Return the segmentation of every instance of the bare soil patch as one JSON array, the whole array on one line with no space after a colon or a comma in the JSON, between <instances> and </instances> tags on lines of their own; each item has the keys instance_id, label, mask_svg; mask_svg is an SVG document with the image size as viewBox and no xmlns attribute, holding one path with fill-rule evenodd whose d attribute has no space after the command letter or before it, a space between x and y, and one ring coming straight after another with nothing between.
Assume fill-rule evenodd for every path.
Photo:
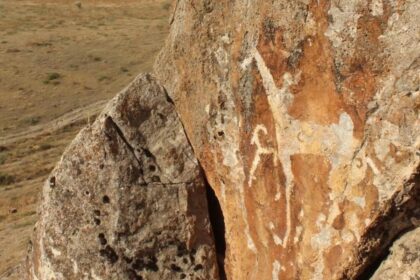
<instances>
[{"instance_id":1,"label":"bare soil patch","mask_svg":"<svg viewBox=\"0 0 420 280\"><path fill-rule=\"evenodd\" d=\"M155 57L162 46L168 31L168 21L170 10L170 0L144 0L70 1L64 0L54 1L38 0L32 1L0 0L0 269L0 278L7 277L24 258L32 229L37 217L36 210L43 182L70 141L87 122L92 122L105 103L132 80L138 73L150 71Z\"/></svg>"}]
</instances>

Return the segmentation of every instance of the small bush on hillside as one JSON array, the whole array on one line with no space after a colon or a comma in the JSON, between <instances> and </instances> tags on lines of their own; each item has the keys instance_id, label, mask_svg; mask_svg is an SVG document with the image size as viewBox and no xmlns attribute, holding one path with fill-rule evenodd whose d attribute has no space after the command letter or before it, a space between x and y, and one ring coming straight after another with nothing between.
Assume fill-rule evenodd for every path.
<instances>
[{"instance_id":1,"label":"small bush on hillside","mask_svg":"<svg viewBox=\"0 0 420 280\"><path fill-rule=\"evenodd\" d=\"M53 147L52 145L47 143L44 143L40 145L39 149L42 150L47 150L52 148Z\"/></svg>"},{"instance_id":2,"label":"small bush on hillside","mask_svg":"<svg viewBox=\"0 0 420 280\"><path fill-rule=\"evenodd\" d=\"M46 79L45 81L44 79L44 84L50 84L50 83L55 85L59 84L59 81L58 81L61 77L62 76L58 73L54 72L53 73L49 73Z\"/></svg>"},{"instance_id":3,"label":"small bush on hillside","mask_svg":"<svg viewBox=\"0 0 420 280\"><path fill-rule=\"evenodd\" d=\"M107 76L100 76L98 79L98 81L103 82L101 81L109 80L111 79Z\"/></svg>"},{"instance_id":4,"label":"small bush on hillside","mask_svg":"<svg viewBox=\"0 0 420 280\"><path fill-rule=\"evenodd\" d=\"M0 173L0 185L9 185L15 182L15 177L11 175L4 173Z\"/></svg>"},{"instance_id":5,"label":"small bush on hillside","mask_svg":"<svg viewBox=\"0 0 420 280\"><path fill-rule=\"evenodd\" d=\"M5 153L1 153L0 156L0 165L4 164L6 160L7 156Z\"/></svg>"},{"instance_id":6,"label":"small bush on hillside","mask_svg":"<svg viewBox=\"0 0 420 280\"><path fill-rule=\"evenodd\" d=\"M36 116L33 116L26 118L22 120L23 123L31 125L35 125L39 123L40 121L40 117Z\"/></svg>"}]
</instances>

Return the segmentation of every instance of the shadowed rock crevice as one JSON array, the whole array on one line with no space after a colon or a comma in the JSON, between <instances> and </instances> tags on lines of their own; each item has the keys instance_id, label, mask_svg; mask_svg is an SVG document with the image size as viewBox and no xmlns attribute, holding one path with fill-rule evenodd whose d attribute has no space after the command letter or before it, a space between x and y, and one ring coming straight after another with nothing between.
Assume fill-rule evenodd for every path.
<instances>
[{"instance_id":1,"label":"shadowed rock crevice","mask_svg":"<svg viewBox=\"0 0 420 280\"><path fill-rule=\"evenodd\" d=\"M214 191L207 181L206 183L206 189L208 208L208 213L210 220L214 237L217 257L217 261L219 270L219 275L221 280L226 280L226 275L224 267L226 249L225 230L225 226L223 213L218 199Z\"/></svg>"}]
</instances>

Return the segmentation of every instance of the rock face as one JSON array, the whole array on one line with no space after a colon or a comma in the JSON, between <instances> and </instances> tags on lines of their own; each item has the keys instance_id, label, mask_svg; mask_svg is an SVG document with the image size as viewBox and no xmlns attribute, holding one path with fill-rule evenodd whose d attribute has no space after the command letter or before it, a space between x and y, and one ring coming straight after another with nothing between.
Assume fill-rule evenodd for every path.
<instances>
[{"instance_id":1,"label":"rock face","mask_svg":"<svg viewBox=\"0 0 420 280\"><path fill-rule=\"evenodd\" d=\"M66 151L44 187L40 220L37 224L32 251L28 259L28 279L191 279L218 279L215 250L206 201L206 183L186 137L173 105L162 87L149 74L138 77L131 85L110 102L94 124L82 130Z\"/></svg>"},{"instance_id":2,"label":"rock face","mask_svg":"<svg viewBox=\"0 0 420 280\"><path fill-rule=\"evenodd\" d=\"M273 279L365 279L376 262L399 235L414 228L420 218L419 136L420 76L420 2L416 0L353 0L201 1L177 0L171 22L171 32L154 68L160 83L147 75L139 78L112 101L94 124L83 130L67 151L45 186L41 219L37 226L29 268L30 279ZM411 257L410 250L401 254L395 252L376 273L376 279L385 279L394 273L387 270L391 263ZM206 189L210 204L207 208L205 174L210 187ZM405 244L405 237L394 246Z\"/></svg>"},{"instance_id":3,"label":"rock face","mask_svg":"<svg viewBox=\"0 0 420 280\"><path fill-rule=\"evenodd\" d=\"M392 279L403 279L412 280L419 279L420 275L420 228L416 229L404 235L395 242L391 248L391 253L381 265L371 279L373 280Z\"/></svg>"},{"instance_id":4,"label":"rock face","mask_svg":"<svg viewBox=\"0 0 420 280\"><path fill-rule=\"evenodd\" d=\"M419 163L420 125L418 112L420 101L419 83L420 49L419 1L303 0L193 1L177 0L170 35L155 67L155 72L173 100L195 152L220 202L224 218L226 247L224 265L228 279L353 279L361 274L401 231L412 228L410 217L419 215L418 177Z\"/></svg>"}]
</instances>

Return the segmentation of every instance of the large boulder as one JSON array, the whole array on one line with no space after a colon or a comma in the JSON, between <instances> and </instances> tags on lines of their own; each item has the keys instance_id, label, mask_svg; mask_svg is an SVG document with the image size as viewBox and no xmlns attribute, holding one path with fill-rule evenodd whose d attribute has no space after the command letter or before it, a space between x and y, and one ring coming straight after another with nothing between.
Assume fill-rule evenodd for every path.
<instances>
[{"instance_id":1,"label":"large boulder","mask_svg":"<svg viewBox=\"0 0 420 280\"><path fill-rule=\"evenodd\" d=\"M214 243L206 202L206 183L171 101L163 88L149 75L141 75L111 101L93 124L83 129L67 149L46 183L43 190L40 219L36 226L32 249L28 259L28 279L56 280L106 279L218 279L218 273Z\"/></svg>"},{"instance_id":2,"label":"large boulder","mask_svg":"<svg viewBox=\"0 0 420 280\"><path fill-rule=\"evenodd\" d=\"M226 247L224 266L228 279L353 279L364 272L401 232L413 227L410 217L419 215L418 179L419 163L420 125L418 112L420 101L419 82L420 46L420 2L416 0L391 1L333 0L222 1L210 0L201 1L177 0L171 23L171 32L156 64L155 72L173 100L195 152L220 203L224 215Z\"/></svg>"}]
</instances>

